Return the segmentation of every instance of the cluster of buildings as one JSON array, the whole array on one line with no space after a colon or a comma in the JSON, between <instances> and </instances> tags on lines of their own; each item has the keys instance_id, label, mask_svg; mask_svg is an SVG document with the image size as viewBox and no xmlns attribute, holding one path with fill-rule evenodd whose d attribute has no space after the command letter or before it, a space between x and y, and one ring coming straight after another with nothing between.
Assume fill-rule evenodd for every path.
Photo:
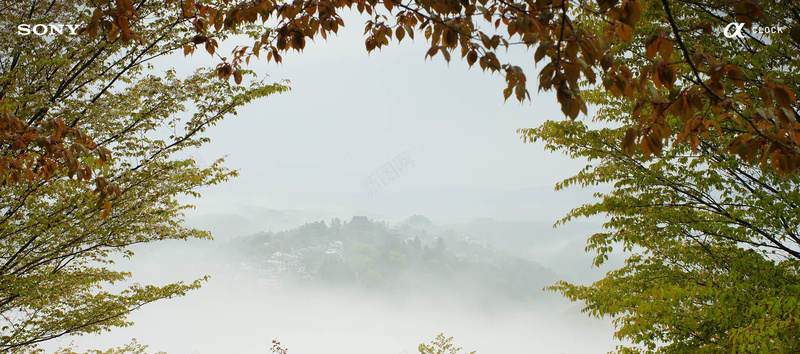
<instances>
[{"instance_id":1,"label":"cluster of buildings","mask_svg":"<svg viewBox=\"0 0 800 354\"><path fill-rule=\"evenodd\" d=\"M326 245L320 244L287 252L274 252L269 259L262 261L263 263L269 265L265 268L267 273L277 274L298 273L306 277L312 276L305 267L304 259L310 254L320 254L329 259L333 259L339 261L343 261L344 245L343 241L333 241Z\"/></svg>"},{"instance_id":2,"label":"cluster of buildings","mask_svg":"<svg viewBox=\"0 0 800 354\"><path fill-rule=\"evenodd\" d=\"M345 244L342 240L330 241L315 239L302 247L288 251L283 250L272 253L268 259L261 260L261 266L256 266L253 270L264 275L268 278L276 279L291 275L298 275L307 279L315 278L318 265L326 261L344 262L345 258ZM412 231L416 236L403 240L406 244L417 243L419 248L436 248L441 241L439 236L431 235L424 231L420 232L414 228L407 230L395 228L388 229L390 236L401 240ZM453 248L454 256L458 259L481 262L489 261L482 252L475 249L471 251L462 247ZM371 230L372 222L365 216L353 216L351 221L345 224L349 230L357 234ZM467 245L485 249L489 247L486 239L473 236L464 236L457 239ZM269 246L273 249L283 249L287 247L272 245L268 242L265 246Z\"/></svg>"}]
</instances>

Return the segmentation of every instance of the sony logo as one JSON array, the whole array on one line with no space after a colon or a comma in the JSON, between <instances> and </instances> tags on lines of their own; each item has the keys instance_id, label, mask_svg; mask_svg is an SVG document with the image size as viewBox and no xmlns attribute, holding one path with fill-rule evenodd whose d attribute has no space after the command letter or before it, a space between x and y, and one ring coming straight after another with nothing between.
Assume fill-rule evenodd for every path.
<instances>
[{"instance_id":1,"label":"sony logo","mask_svg":"<svg viewBox=\"0 0 800 354\"><path fill-rule=\"evenodd\" d=\"M79 25L50 24L47 25L43 24L37 24L33 25L29 24L21 24L17 26L17 33L20 35L29 35L33 34L39 36L61 34L64 34L66 29L67 34L72 35L76 35Z\"/></svg>"}]
</instances>

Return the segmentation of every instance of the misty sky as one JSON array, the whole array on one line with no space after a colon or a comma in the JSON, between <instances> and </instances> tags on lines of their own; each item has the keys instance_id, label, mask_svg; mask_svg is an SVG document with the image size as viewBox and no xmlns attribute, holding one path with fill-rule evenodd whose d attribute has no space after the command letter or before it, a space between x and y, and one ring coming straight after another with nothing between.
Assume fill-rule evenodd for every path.
<instances>
[{"instance_id":1,"label":"misty sky","mask_svg":"<svg viewBox=\"0 0 800 354\"><path fill-rule=\"evenodd\" d=\"M440 57L424 60L427 44L418 38L413 44L407 36L401 46L395 43L381 51L367 54L361 37L362 20L345 18L349 26L328 41L309 42L303 54L287 54L282 65L260 61L249 65L261 75L269 74L271 80L290 79L292 91L254 102L208 131L213 142L193 154L202 163L210 163L216 157L228 155L227 166L240 170L240 177L222 185L203 190L203 199L195 201L198 207L189 217L223 213L237 214L256 207L273 209L322 210L344 216L361 214L393 220L414 214L425 214L437 222L466 221L476 217L554 220L585 199L589 193L578 191L552 193L554 183L575 173L584 163L546 152L540 144L524 144L515 130L519 128L536 126L546 119L564 119L552 94L536 96L536 72L529 54L517 49L517 63L526 69L534 101L521 104L512 99L504 104L502 94L505 83L501 76L482 72L477 66L467 71L467 65L455 56L449 65ZM407 161L392 181L369 192L362 182L378 177L379 170L400 155ZM211 61L206 53L198 51L191 63ZM180 66L185 60L178 55L168 63Z\"/></svg>"}]
</instances>

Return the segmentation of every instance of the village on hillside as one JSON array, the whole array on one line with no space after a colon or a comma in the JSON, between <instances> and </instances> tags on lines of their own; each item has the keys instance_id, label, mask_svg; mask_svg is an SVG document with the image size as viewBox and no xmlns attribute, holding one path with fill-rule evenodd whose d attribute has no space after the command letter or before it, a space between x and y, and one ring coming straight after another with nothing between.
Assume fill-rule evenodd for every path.
<instances>
[{"instance_id":1,"label":"village on hillside","mask_svg":"<svg viewBox=\"0 0 800 354\"><path fill-rule=\"evenodd\" d=\"M452 230L437 227L423 216L416 215L392 227L386 222L371 220L365 216L353 216L349 222L338 219L308 223L297 228L278 232L265 232L238 238L230 242L226 250L229 264L281 286L287 283L341 285L372 289L396 290L430 284L475 290L479 288L499 291L512 298L534 298L540 296L542 287L550 284L558 278L555 273L530 260L524 260L493 248L486 238L471 234L460 234Z\"/></svg>"}]
</instances>

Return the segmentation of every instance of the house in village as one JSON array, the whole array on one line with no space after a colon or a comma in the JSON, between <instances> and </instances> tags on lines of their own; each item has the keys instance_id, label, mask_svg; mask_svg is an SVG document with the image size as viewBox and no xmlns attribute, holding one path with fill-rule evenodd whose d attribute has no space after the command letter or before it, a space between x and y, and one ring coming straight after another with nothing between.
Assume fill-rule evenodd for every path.
<instances>
[{"instance_id":1,"label":"house in village","mask_svg":"<svg viewBox=\"0 0 800 354\"><path fill-rule=\"evenodd\" d=\"M325 255L328 257L334 258L339 261L343 260L344 245L342 241L335 241L330 243L326 251L325 250Z\"/></svg>"},{"instance_id":2,"label":"house in village","mask_svg":"<svg viewBox=\"0 0 800 354\"><path fill-rule=\"evenodd\" d=\"M266 262L273 265L278 273L284 273L295 272L299 271L300 267L300 263L301 257L295 254L288 254L280 252L275 252Z\"/></svg>"},{"instance_id":3,"label":"house in village","mask_svg":"<svg viewBox=\"0 0 800 354\"><path fill-rule=\"evenodd\" d=\"M468 236L463 239L467 244L472 245L478 246L480 247L487 248L487 240L482 238L477 238Z\"/></svg>"}]
</instances>

